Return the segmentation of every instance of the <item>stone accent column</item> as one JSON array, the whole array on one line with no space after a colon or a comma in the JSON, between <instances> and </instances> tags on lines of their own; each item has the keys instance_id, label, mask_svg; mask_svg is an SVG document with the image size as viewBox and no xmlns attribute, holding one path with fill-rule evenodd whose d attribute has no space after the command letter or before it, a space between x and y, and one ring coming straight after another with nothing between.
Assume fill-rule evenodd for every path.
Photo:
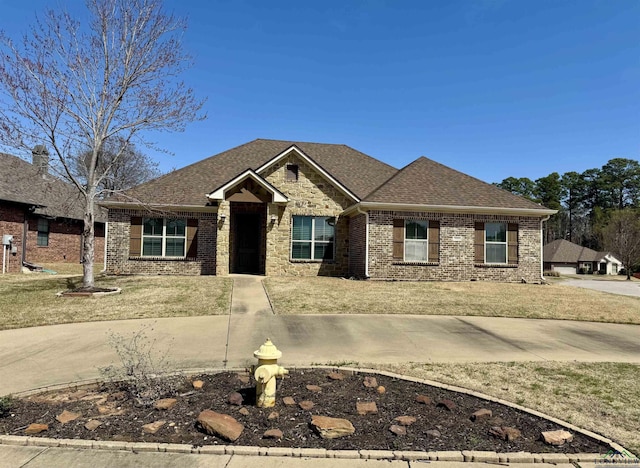
<instances>
[{"instance_id":1,"label":"stone accent column","mask_svg":"<svg viewBox=\"0 0 640 468\"><path fill-rule=\"evenodd\" d=\"M230 202L226 201L221 201L218 209L217 226L217 231L216 266L216 276L223 276L229 274L230 230L231 219L230 218L231 213L230 206ZM221 221L221 216L225 216L224 221Z\"/></svg>"}]
</instances>

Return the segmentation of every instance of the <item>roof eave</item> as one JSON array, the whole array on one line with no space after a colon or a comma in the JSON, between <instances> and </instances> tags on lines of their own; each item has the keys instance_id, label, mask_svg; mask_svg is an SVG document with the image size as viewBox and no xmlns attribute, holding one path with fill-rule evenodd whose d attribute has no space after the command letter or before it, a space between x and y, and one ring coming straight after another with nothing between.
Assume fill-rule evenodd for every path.
<instances>
[{"instance_id":1,"label":"roof eave","mask_svg":"<svg viewBox=\"0 0 640 468\"><path fill-rule=\"evenodd\" d=\"M137 209L151 211L175 211L198 212L218 212L218 206L204 205L191 205L169 204L147 204L136 202L101 201L97 203L98 205L108 209L130 209L135 210Z\"/></svg>"},{"instance_id":2,"label":"roof eave","mask_svg":"<svg viewBox=\"0 0 640 468\"><path fill-rule=\"evenodd\" d=\"M461 213L484 214L496 214L518 216L525 216L546 217L557 213L557 210L542 208L538 209L532 208L489 207L481 206L432 205L420 204L369 202L364 201L353 205L343 211L342 215L349 216L362 210L404 211L433 212L450 213L454 214Z\"/></svg>"}]
</instances>

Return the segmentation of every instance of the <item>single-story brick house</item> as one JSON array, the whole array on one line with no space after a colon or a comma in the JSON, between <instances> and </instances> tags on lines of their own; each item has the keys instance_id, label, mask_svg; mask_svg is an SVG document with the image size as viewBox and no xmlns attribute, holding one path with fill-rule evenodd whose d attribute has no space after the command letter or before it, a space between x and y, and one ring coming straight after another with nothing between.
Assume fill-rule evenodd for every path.
<instances>
[{"instance_id":1,"label":"single-story brick house","mask_svg":"<svg viewBox=\"0 0 640 468\"><path fill-rule=\"evenodd\" d=\"M617 275L623 266L621 261L616 258L611 252L598 252L563 239L557 239L545 245L543 249L544 270L556 271L562 274L574 274L581 273L590 274L597 273L595 274Z\"/></svg>"},{"instance_id":2,"label":"single-story brick house","mask_svg":"<svg viewBox=\"0 0 640 468\"><path fill-rule=\"evenodd\" d=\"M423 157L400 170L344 145L309 143L258 139L172 172L104 202L108 210L107 272L118 274L209 274L250 273L272 275L321 275L379 279L418 280L447 280L540 281L542 270L542 221L555 212Z\"/></svg>"},{"instance_id":3,"label":"single-story brick house","mask_svg":"<svg viewBox=\"0 0 640 468\"><path fill-rule=\"evenodd\" d=\"M3 245L4 272L19 272L25 262L30 264L45 265L49 263L80 263L82 256L83 209L78 190L70 184L49 173L49 158L46 149L39 145L33 151L33 164L11 155L0 153L0 239L7 241L7 245ZM96 262L103 262L106 213L99 215L95 227L96 236L95 257ZM12 243L8 243L9 235Z\"/></svg>"}]
</instances>

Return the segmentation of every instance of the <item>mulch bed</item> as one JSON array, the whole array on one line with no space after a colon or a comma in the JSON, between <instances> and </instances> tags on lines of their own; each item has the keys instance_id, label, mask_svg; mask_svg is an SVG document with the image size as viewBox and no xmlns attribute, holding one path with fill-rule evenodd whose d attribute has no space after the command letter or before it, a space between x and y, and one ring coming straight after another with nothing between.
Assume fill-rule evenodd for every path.
<instances>
[{"instance_id":1,"label":"mulch bed","mask_svg":"<svg viewBox=\"0 0 640 468\"><path fill-rule=\"evenodd\" d=\"M315 448L338 450L412 450L431 451L454 450L487 450L501 453L523 451L537 453L553 452L574 453L607 453L609 446L583 435L574 433L574 440L558 447L545 444L541 439L541 431L565 429L557 424L515 409L467 395L376 374L377 386L367 388L364 384L366 375L344 372L344 380L332 380L327 369L295 369L283 380L279 380L276 405L272 408L258 408L254 406L255 394L248 373L229 372L183 378L176 394L177 404L168 410L139 406L116 384L102 384L46 393L14 400L10 411L0 418L0 434L24 435L26 427L33 423L47 424L49 428L36 436L57 438L176 443L198 446L215 444ZM245 426L242 435L233 443L205 433L196 422L198 416L205 408L230 415ZM337 439L322 439L310 426L312 414L347 419L355 426L355 434ZM493 426L505 426L517 428L523 435L514 441L503 441L489 434ZM413 416L417 421L406 427L406 435L397 435L389 430L398 416ZM358 415L355 405L359 402L376 402L377 414ZM64 410L82 414L79 418L63 424L56 419ZM157 421L166 421L155 434L144 433L142 426ZM482 408L491 410L493 416L472 422L471 415ZM237 391L245 398L241 406L229 404L229 395ZM280 429L284 435L279 439L264 438L267 429ZM99 427L89 431L85 426L89 420L100 421ZM306 411L298 405L305 400L314 402L314 407ZM426 404L416 401L418 395L429 396L432 402ZM204 388L196 390L191 383L196 380L203 380ZM283 397L293 397L296 405L284 405ZM448 399L450 409L438 403Z\"/></svg>"}]
</instances>

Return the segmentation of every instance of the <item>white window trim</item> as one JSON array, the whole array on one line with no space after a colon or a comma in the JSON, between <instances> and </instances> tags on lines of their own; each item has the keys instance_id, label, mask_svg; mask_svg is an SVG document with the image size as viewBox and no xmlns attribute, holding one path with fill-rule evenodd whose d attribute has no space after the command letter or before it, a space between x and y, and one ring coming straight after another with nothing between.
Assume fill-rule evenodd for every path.
<instances>
[{"instance_id":1,"label":"white window trim","mask_svg":"<svg viewBox=\"0 0 640 468\"><path fill-rule=\"evenodd\" d=\"M485 230L484 234L485 238L484 247L484 252L485 264L492 265L505 265L509 263L509 251L508 247L509 231L508 229L509 227L508 223L502 222L485 222ZM501 224L505 226L505 242L495 241L487 241L487 230L486 228L488 224ZM505 262L489 262L487 258L487 247L489 244L494 245L503 245L505 252Z\"/></svg>"},{"instance_id":2,"label":"white window trim","mask_svg":"<svg viewBox=\"0 0 640 468\"><path fill-rule=\"evenodd\" d=\"M425 263L429 261L429 247L428 243L429 237L429 220L413 219L404 219L404 231L403 254L403 261L409 263ZM427 246L427 250L426 248L427 255L426 259L422 260L407 260L406 255L406 247L408 242L425 243ZM424 239L407 239L407 223L410 222L417 222L415 221L426 222L426 227L427 237Z\"/></svg>"},{"instance_id":3,"label":"white window trim","mask_svg":"<svg viewBox=\"0 0 640 468\"><path fill-rule=\"evenodd\" d=\"M324 219L329 219L333 218L335 221L335 217L329 216L298 215L292 215L291 222L291 236L290 259L292 261L313 261L317 262L322 261L335 261L336 245L335 238L336 234L335 223L334 226L334 237L333 241L315 241L315 219L323 218ZM306 217L312 219L311 226L311 240L293 240L293 226L294 224L293 219L296 217ZM294 243L309 243L311 246L310 250L311 254L311 258L293 258L293 247ZM330 259L319 258L321 259L313 258L315 254L315 244L330 244L333 243L332 256Z\"/></svg>"},{"instance_id":4,"label":"white window trim","mask_svg":"<svg viewBox=\"0 0 640 468\"><path fill-rule=\"evenodd\" d=\"M187 224L186 219L177 219L185 222L185 232L184 236L167 235L167 218L143 218L142 223L141 248L141 257L159 257L158 255L144 255L144 242L145 238L161 239L161 253L160 257L172 258L186 258L187 240ZM184 239L184 247L182 255L171 256L167 257L166 254L166 239ZM162 219L163 224L162 229L162 235L145 235L144 230L145 221L151 219Z\"/></svg>"}]
</instances>

